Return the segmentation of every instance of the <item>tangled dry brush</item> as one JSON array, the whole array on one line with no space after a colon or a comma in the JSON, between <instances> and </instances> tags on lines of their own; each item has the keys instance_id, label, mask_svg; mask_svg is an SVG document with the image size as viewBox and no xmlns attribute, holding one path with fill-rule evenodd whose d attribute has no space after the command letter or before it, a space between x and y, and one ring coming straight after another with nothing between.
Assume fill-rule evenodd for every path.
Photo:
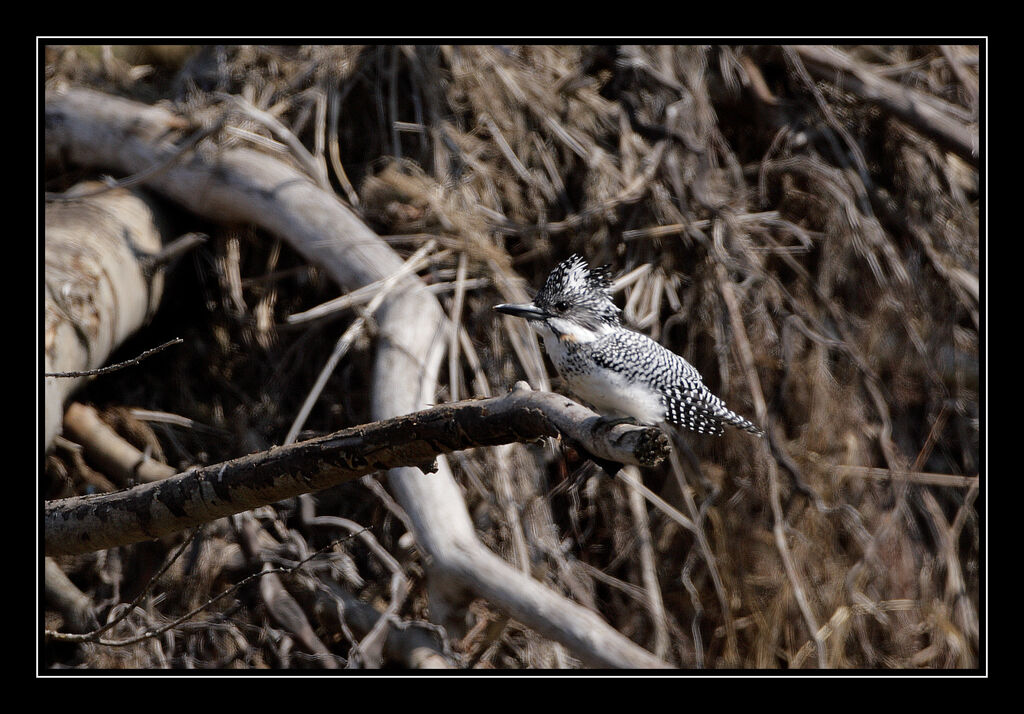
<instances>
[{"instance_id":1,"label":"tangled dry brush","mask_svg":"<svg viewBox=\"0 0 1024 714\"><path fill-rule=\"evenodd\" d=\"M625 321L687 358L731 407L768 426L763 442L739 432L678 440L671 462L640 474L656 505L556 442L462 451L449 458L483 544L547 587L595 611L616 630L672 666L714 668L973 668L979 664L979 155L979 46L844 46L721 46L47 47L46 87L86 86L168 108L200 125L222 122L206 141L260 147L324 180L404 259L410 257L453 323L435 402L501 394L519 379L556 392L560 385L527 327L491 312L495 303L528 300L553 265L574 251L611 268ZM499 668L579 666L575 653L478 597L439 628L420 555L382 475L206 526L106 638L124 640L180 617L266 565L287 568L327 545L327 552L278 577L312 627L298 634L275 614L265 577L251 580L159 636L121 647L49 642L45 667L240 667L411 666L388 647L374 658L357 616L372 607L433 648L439 665ZM211 240L178 262L154 321L118 354L128 356L177 335L185 340L125 376L98 377L76 396L176 470L239 456L283 441L337 339L373 296L373 287L317 320L295 317L339 295L336 285L274 236L244 225L217 225L168 206L182 230L204 230ZM146 583L178 550L182 537L57 560L103 621L124 613ZM376 345L372 318L330 377L297 437L303 438L370 421L368 378ZM81 493L99 482L72 449L50 454L42 488L47 499ZM90 172L68 165L48 168L47 189L60 191ZM58 610L47 607L47 628L68 629Z\"/></svg>"}]
</instances>

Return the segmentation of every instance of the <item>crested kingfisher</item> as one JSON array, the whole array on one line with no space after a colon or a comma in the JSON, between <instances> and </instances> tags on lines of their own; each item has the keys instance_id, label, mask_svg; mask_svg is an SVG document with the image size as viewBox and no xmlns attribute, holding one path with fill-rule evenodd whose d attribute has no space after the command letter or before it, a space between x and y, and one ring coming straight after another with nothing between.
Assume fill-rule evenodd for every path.
<instances>
[{"instance_id":1,"label":"crested kingfisher","mask_svg":"<svg viewBox=\"0 0 1024 714\"><path fill-rule=\"evenodd\" d=\"M726 424L762 437L763 431L753 423L732 411L705 386L698 371L683 358L646 336L623 326L618 308L609 294L611 282L607 267L591 268L581 256L573 255L555 267L532 303L495 305L494 310L525 319L542 336L545 348L570 393L608 415L631 417L641 424L660 426L667 423L703 434L721 435Z\"/></svg>"}]
</instances>

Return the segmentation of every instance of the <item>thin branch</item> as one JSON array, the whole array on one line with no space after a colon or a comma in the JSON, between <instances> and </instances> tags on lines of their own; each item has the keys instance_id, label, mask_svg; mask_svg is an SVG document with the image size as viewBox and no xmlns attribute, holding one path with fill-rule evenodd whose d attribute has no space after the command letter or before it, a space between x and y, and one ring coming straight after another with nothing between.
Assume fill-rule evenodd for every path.
<instances>
[{"instance_id":1,"label":"thin branch","mask_svg":"<svg viewBox=\"0 0 1024 714\"><path fill-rule=\"evenodd\" d=\"M314 385L304 401L286 437L285 444L293 443L306 421L328 380L342 358L364 329L367 320L377 310L397 284L418 265L435 246L437 242L429 240L408 259L401 268L382 282L378 291L360 316L355 319L338 340L327 361L321 370Z\"/></svg>"},{"instance_id":2,"label":"thin branch","mask_svg":"<svg viewBox=\"0 0 1024 714\"><path fill-rule=\"evenodd\" d=\"M770 504L773 516L773 535L795 598L809 631L815 642L819 667L827 668L827 651L803 583L785 537L785 520L781 504L779 477L776 460L767 459ZM769 424L766 403L755 367L753 352L746 334L738 299L732 282L729 278L723 265L719 263L716 267L721 293L726 305L744 370L750 389L756 415L768 431L773 427Z\"/></svg>"},{"instance_id":3,"label":"thin branch","mask_svg":"<svg viewBox=\"0 0 1024 714\"><path fill-rule=\"evenodd\" d=\"M296 324L319 319L331 314L345 310L365 300L370 302L371 306L366 308L366 312L372 314L381 303L381 296L386 295L404 278L415 273L430 262L429 254L437 244L437 240L431 236L423 245L403 263L399 269L384 278L352 291L302 312L289 315L287 319L288 324Z\"/></svg>"},{"instance_id":4,"label":"thin branch","mask_svg":"<svg viewBox=\"0 0 1024 714\"><path fill-rule=\"evenodd\" d=\"M638 541L637 546L637 554L640 562L641 580L645 594L646 607L650 615L654 641L653 652L659 657L666 658L670 645L670 637L668 629L666 611L658 576L656 559L650 525L643 494L634 488L629 493L629 504ZM638 483L640 478L638 473L631 473L633 479ZM626 471L634 472L635 467L627 467Z\"/></svg>"},{"instance_id":5,"label":"thin branch","mask_svg":"<svg viewBox=\"0 0 1024 714\"><path fill-rule=\"evenodd\" d=\"M208 240L208 235L198 232L189 232L169 242L156 254L140 258L140 263L143 267L144 272L151 275L158 269L163 267L175 260L182 255Z\"/></svg>"},{"instance_id":6,"label":"thin branch","mask_svg":"<svg viewBox=\"0 0 1024 714\"><path fill-rule=\"evenodd\" d=\"M160 572L153 577L147 587L125 611L125 615L90 633L80 634L63 633L51 630L43 630L46 640L70 642L94 642L101 645L116 647L131 645L158 636L191 619L225 597L235 592L253 580L269 575L292 574L307 563L340 543L353 538L359 534L352 534L335 540L311 554L294 565L262 570L249 575L185 614L157 628L152 628L139 635L122 640L104 640L99 638L102 633L125 618L149 591L150 587L180 555L196 534L192 534L167 562Z\"/></svg>"},{"instance_id":7,"label":"thin branch","mask_svg":"<svg viewBox=\"0 0 1024 714\"><path fill-rule=\"evenodd\" d=\"M354 207L358 207L360 203L359 197L347 176L342 163L338 138L338 129L341 104L349 92L355 85L354 80L349 80L344 89L340 90L336 87L331 87L328 94L328 153L332 167L338 180L341 185L350 204Z\"/></svg>"},{"instance_id":8,"label":"thin branch","mask_svg":"<svg viewBox=\"0 0 1024 714\"><path fill-rule=\"evenodd\" d=\"M156 347L152 348L129 360L112 365L95 369L82 371L60 372L43 373L45 377L67 378L74 378L99 375L105 374L119 370L129 366L137 365L143 360L170 346L184 342L181 338L175 338Z\"/></svg>"},{"instance_id":9,"label":"thin branch","mask_svg":"<svg viewBox=\"0 0 1024 714\"><path fill-rule=\"evenodd\" d=\"M290 129L269 112L260 109L240 95L232 95L217 91L214 96L230 104L246 116L267 128L289 147L291 154L297 161L310 178L326 191L332 191L327 179L325 164L318 161L305 147Z\"/></svg>"},{"instance_id":10,"label":"thin branch","mask_svg":"<svg viewBox=\"0 0 1024 714\"><path fill-rule=\"evenodd\" d=\"M163 565L149 580L146 585L128 607L124 608L122 614L90 632L81 634L62 633L49 630L45 630L45 636L49 639L77 642L101 642L101 644L109 644L118 645L123 643L108 641L104 642L100 640L102 634L127 618L150 592L161 577L181 555L197 536L201 529L195 529L181 544L171 557L167 559ZM133 642L144 638L133 638ZM123 644L130 644L131 642L125 640Z\"/></svg>"},{"instance_id":11,"label":"thin branch","mask_svg":"<svg viewBox=\"0 0 1024 714\"><path fill-rule=\"evenodd\" d=\"M921 485L925 485L956 488L972 488L977 487L979 480L978 475L971 476L913 471L914 470L903 471L891 469L854 465L837 464L832 467L838 474L884 481L892 480L897 481L906 481Z\"/></svg>"},{"instance_id":12,"label":"thin branch","mask_svg":"<svg viewBox=\"0 0 1024 714\"><path fill-rule=\"evenodd\" d=\"M73 401L65 412L63 421L65 436L82 447L87 460L121 487L138 482L153 482L175 475L178 471L167 464L153 458L146 452L141 451L119 434L101 419L95 408Z\"/></svg>"}]
</instances>

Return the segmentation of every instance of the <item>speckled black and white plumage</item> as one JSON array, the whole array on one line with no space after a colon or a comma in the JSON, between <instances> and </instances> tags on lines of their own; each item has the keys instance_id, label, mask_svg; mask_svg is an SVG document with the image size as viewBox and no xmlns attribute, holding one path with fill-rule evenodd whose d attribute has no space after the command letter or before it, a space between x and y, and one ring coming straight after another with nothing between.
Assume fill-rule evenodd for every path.
<instances>
[{"instance_id":1,"label":"speckled black and white plumage","mask_svg":"<svg viewBox=\"0 0 1024 714\"><path fill-rule=\"evenodd\" d=\"M624 328L592 342L579 345L571 359L564 361L568 371L575 368L615 371L629 385L638 390L652 390L659 395L659 402L664 411L659 420L703 434L721 435L724 423L760 435L762 431L752 423L727 408L723 400L711 393L703 383L699 372L683 358L642 334ZM573 381L560 371L567 382Z\"/></svg>"},{"instance_id":2,"label":"speckled black and white plumage","mask_svg":"<svg viewBox=\"0 0 1024 714\"><path fill-rule=\"evenodd\" d=\"M605 268L590 269L580 256L575 255L556 266L531 305L496 305L497 310L528 319L542 336L548 353L570 392L604 413L629 416L642 423L655 425L667 423L703 434L720 435L727 424L760 436L762 432L756 425L728 409L723 401L708 390L697 370L684 359L647 337L621 325L620 314L608 291L611 281Z\"/></svg>"}]
</instances>

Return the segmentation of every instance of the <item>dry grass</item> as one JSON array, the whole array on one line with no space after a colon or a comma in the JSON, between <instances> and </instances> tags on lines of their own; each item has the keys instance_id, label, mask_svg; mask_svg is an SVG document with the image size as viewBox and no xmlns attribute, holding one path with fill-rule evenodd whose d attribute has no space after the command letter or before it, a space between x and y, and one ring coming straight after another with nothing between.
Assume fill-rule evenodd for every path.
<instances>
[{"instance_id":1,"label":"dry grass","mask_svg":"<svg viewBox=\"0 0 1024 714\"><path fill-rule=\"evenodd\" d=\"M438 244L421 273L459 326L437 401L502 392L517 379L559 387L532 334L489 310L494 303L527 299L555 263L575 250L621 274L618 297L627 321L686 357L731 407L770 426L770 450L741 432L717 440L692 436L672 466L642 474L647 486L699 527L699 537L657 507L639 515L628 488L548 444L466 452L452 459L483 541L548 585L597 610L618 630L676 665L708 667L969 668L978 666L980 534L976 487L934 485L924 474L979 474L979 191L977 166L835 82L818 79L797 53L776 47L203 47L168 59L152 51L51 48L46 53L47 83L82 83L152 101L166 99L196 118L232 109L222 94L240 95L281 122L304 146L323 177L406 257L431 236ZM337 296L335 288L272 237L180 217L188 230L207 230L213 240L178 267L157 321L125 355L181 334L188 345L153 358L128 378L97 379L80 397L103 407L136 406L184 415L210 428L149 425L174 466L221 460L281 442L336 338L355 315L351 307L329 319L289 326L287 317ZM125 648L47 648L47 664L86 667L316 667L266 614L253 586L157 640ZM872 73L938 101L964 125L978 119L978 47L844 47ZM248 573L229 522L213 523L118 635L174 618ZM468 614L468 631L448 643L461 666L506 668L572 666L565 651L477 602ZM427 619L425 582L400 517L381 489L355 485L316 496L317 513L340 514L369 528L412 580L402 619ZM103 612L129 601L174 545L156 543L62 562ZM305 425L307 436L367 420L366 378L373 355L371 331L339 366ZM389 570L361 540L350 540L314 575L336 578L367 602L389 602ZM301 526L294 506L259 513L266 541L281 562L294 562L340 534ZM236 108L223 142L263 142L287 155L287 141ZM331 630L320 620L318 634L335 654L347 657L351 633ZM47 482L50 497L82 489L73 470ZM47 179L56 188L76 177L53 175Z\"/></svg>"}]
</instances>

